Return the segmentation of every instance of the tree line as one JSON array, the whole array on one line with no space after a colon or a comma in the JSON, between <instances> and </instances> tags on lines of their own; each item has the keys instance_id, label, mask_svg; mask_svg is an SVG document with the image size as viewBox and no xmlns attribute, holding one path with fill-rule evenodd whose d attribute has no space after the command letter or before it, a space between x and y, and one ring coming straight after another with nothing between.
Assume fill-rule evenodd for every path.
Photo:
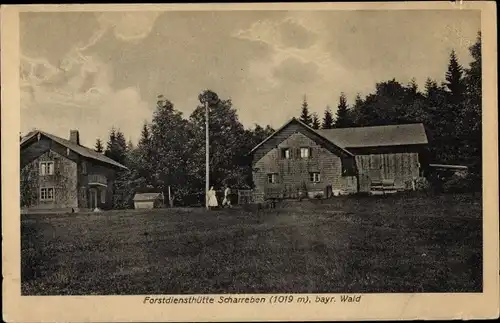
<instances>
[{"instance_id":1,"label":"tree line","mask_svg":"<svg viewBox=\"0 0 500 323\"><path fill-rule=\"evenodd\" d=\"M156 108L153 114L152 121L143 125L140 138L136 146L125 140L125 135L118 129L111 128L105 149L102 140L97 139L95 150L127 166L129 170L120 172L114 184L115 194L114 208L131 208L134 192L152 190L161 191L167 196L169 186L177 205L191 205L204 202L205 168L205 104L209 110L210 160L210 185L220 189L222 185L249 189L252 185L252 174L250 150L275 131L272 127L256 125L248 130L241 123L231 100L220 98L214 91L206 90L198 96L199 104L187 118L175 107L173 103L162 95L158 96ZM299 119L314 129L321 129L413 123L424 123L428 137L430 159L437 163L467 165L476 178L476 185L480 182L482 145L481 126L481 36L478 32L477 40L469 49L473 60L468 67L463 67L459 62L454 51L451 52L447 69L443 71L445 81L440 84L428 77L423 90L419 89L414 79L408 84L402 84L394 79L377 83L374 92L364 97L357 95L352 105L348 104L345 94L341 92L335 116L328 105L321 119L317 113L311 113L306 96L301 104Z\"/></svg>"},{"instance_id":2,"label":"tree line","mask_svg":"<svg viewBox=\"0 0 500 323\"><path fill-rule=\"evenodd\" d=\"M413 78L409 84L402 84L394 79L378 83L374 92L363 98L358 94L350 107L348 104L345 94L341 92L335 118L332 114L330 107L326 107L321 123L316 113L311 113L305 97L301 108L300 120L315 129L322 129L414 123L424 123L429 140L430 159L440 163L459 164L469 166L476 174L481 172L482 137L481 132L481 106L482 102L481 83L481 36L479 32L476 41L469 49L472 59L470 65L466 68L459 63L454 51L451 51L447 70L443 72L445 81L440 84L435 80L427 78L424 89L420 90Z\"/></svg>"},{"instance_id":3,"label":"tree line","mask_svg":"<svg viewBox=\"0 0 500 323\"><path fill-rule=\"evenodd\" d=\"M126 142L124 134L118 129L111 129L105 150L100 139L96 141L95 150L125 165L129 170L118 173L115 183L115 196L114 207L119 208L131 207L134 192L151 190L162 191L167 197L169 187L174 196L176 205L191 205L204 202L205 172L205 103L209 111L210 163L210 185L219 189L224 185L241 188L251 188L251 157L247 153L260 142L273 133L274 129L269 126L256 125L250 129L245 129L241 123L230 99L221 99L214 91L206 90L199 97L199 105L187 118L175 108L174 104L162 95L158 96L157 105L150 123L145 122L142 128L140 138L136 146Z\"/></svg>"}]
</instances>

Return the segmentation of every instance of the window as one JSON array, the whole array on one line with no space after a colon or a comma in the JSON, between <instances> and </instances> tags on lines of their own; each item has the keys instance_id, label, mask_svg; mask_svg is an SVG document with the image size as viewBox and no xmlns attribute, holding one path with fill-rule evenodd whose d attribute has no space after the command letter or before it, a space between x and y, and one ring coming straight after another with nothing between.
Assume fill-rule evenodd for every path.
<instances>
[{"instance_id":1,"label":"window","mask_svg":"<svg viewBox=\"0 0 500 323\"><path fill-rule=\"evenodd\" d=\"M41 176L52 175L54 174L54 162L50 161L46 162L40 162L40 174Z\"/></svg>"},{"instance_id":2,"label":"window","mask_svg":"<svg viewBox=\"0 0 500 323\"><path fill-rule=\"evenodd\" d=\"M290 159L290 150L289 148L285 148L281 150L281 157L284 159Z\"/></svg>"},{"instance_id":3,"label":"window","mask_svg":"<svg viewBox=\"0 0 500 323\"><path fill-rule=\"evenodd\" d=\"M82 174L86 174L87 172L87 165L85 161L83 161L81 165L82 169Z\"/></svg>"},{"instance_id":4,"label":"window","mask_svg":"<svg viewBox=\"0 0 500 323\"><path fill-rule=\"evenodd\" d=\"M273 173L269 173L271 174L268 174L268 183L276 183L277 181L277 174Z\"/></svg>"},{"instance_id":5,"label":"window","mask_svg":"<svg viewBox=\"0 0 500 323\"><path fill-rule=\"evenodd\" d=\"M303 158L309 158L311 154L310 155L311 149L306 147L307 148L300 148L300 157Z\"/></svg>"},{"instance_id":6,"label":"window","mask_svg":"<svg viewBox=\"0 0 500 323\"><path fill-rule=\"evenodd\" d=\"M316 183L320 182L320 173L318 172L311 172L310 175L310 181L314 183Z\"/></svg>"},{"instance_id":7,"label":"window","mask_svg":"<svg viewBox=\"0 0 500 323\"><path fill-rule=\"evenodd\" d=\"M40 200L43 201L50 201L54 200L54 188L52 187L44 187L40 189Z\"/></svg>"}]
</instances>

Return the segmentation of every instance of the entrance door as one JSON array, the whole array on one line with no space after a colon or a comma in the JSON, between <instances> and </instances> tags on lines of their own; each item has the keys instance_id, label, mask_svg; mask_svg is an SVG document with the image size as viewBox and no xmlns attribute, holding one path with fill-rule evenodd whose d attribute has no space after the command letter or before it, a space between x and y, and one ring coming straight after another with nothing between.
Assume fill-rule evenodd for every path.
<instances>
[{"instance_id":1,"label":"entrance door","mask_svg":"<svg viewBox=\"0 0 500 323\"><path fill-rule=\"evenodd\" d=\"M97 190L95 189L90 189L89 192L89 205L91 209L93 209L97 208Z\"/></svg>"}]
</instances>

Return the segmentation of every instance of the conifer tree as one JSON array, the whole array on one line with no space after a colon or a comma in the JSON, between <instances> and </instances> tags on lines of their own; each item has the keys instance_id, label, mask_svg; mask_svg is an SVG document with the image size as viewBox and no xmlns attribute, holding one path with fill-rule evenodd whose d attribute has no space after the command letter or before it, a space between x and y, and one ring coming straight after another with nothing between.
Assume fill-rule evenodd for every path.
<instances>
[{"instance_id":1,"label":"conifer tree","mask_svg":"<svg viewBox=\"0 0 500 323\"><path fill-rule=\"evenodd\" d=\"M103 153L104 149L103 144L102 146L102 141L98 138L96 141L95 147L94 150L99 153Z\"/></svg>"},{"instance_id":2,"label":"conifer tree","mask_svg":"<svg viewBox=\"0 0 500 323\"><path fill-rule=\"evenodd\" d=\"M333 116L331 110L329 106L327 106L325 110L323 119L322 128L325 129L329 129L333 128L334 124Z\"/></svg>"},{"instance_id":3,"label":"conifer tree","mask_svg":"<svg viewBox=\"0 0 500 323\"><path fill-rule=\"evenodd\" d=\"M126 158L127 146L125 138L123 133L119 130L117 130L113 127L110 132L109 138L106 149L104 155L120 163L124 164Z\"/></svg>"},{"instance_id":4,"label":"conifer tree","mask_svg":"<svg viewBox=\"0 0 500 323\"><path fill-rule=\"evenodd\" d=\"M350 119L348 106L347 105L347 101L344 93L341 93L341 95L339 99L339 103L338 108L336 113L335 128L343 128L351 126L352 123Z\"/></svg>"},{"instance_id":5,"label":"conifer tree","mask_svg":"<svg viewBox=\"0 0 500 323\"><path fill-rule=\"evenodd\" d=\"M319 129L321 125L317 113L313 113L312 115L312 119L311 126L313 129Z\"/></svg>"},{"instance_id":6,"label":"conifer tree","mask_svg":"<svg viewBox=\"0 0 500 323\"><path fill-rule=\"evenodd\" d=\"M445 78L446 80L445 85L450 94L451 103L460 103L463 101L466 90L466 87L464 79L464 72L462 67L459 63L454 50L452 50L450 54L450 58Z\"/></svg>"},{"instance_id":7,"label":"conifer tree","mask_svg":"<svg viewBox=\"0 0 500 323\"><path fill-rule=\"evenodd\" d=\"M300 118L299 120L309 126L312 126L312 118L309 112L309 110L306 96L304 94L304 98L303 100L301 113Z\"/></svg>"}]
</instances>

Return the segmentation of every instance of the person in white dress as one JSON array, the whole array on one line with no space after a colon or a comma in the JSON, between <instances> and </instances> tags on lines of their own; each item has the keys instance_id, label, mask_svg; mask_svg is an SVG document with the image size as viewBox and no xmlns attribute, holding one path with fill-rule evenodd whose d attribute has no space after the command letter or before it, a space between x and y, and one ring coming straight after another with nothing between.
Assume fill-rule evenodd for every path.
<instances>
[{"instance_id":1,"label":"person in white dress","mask_svg":"<svg viewBox=\"0 0 500 323\"><path fill-rule=\"evenodd\" d=\"M226 185L226 187L224 191L224 199L222 203L223 208L226 205L231 208L231 204L230 197L231 192L230 188Z\"/></svg>"},{"instance_id":2,"label":"person in white dress","mask_svg":"<svg viewBox=\"0 0 500 323\"><path fill-rule=\"evenodd\" d=\"M213 185L207 193L208 204L209 208L213 208L218 206L218 203L215 190L213 189Z\"/></svg>"}]
</instances>

